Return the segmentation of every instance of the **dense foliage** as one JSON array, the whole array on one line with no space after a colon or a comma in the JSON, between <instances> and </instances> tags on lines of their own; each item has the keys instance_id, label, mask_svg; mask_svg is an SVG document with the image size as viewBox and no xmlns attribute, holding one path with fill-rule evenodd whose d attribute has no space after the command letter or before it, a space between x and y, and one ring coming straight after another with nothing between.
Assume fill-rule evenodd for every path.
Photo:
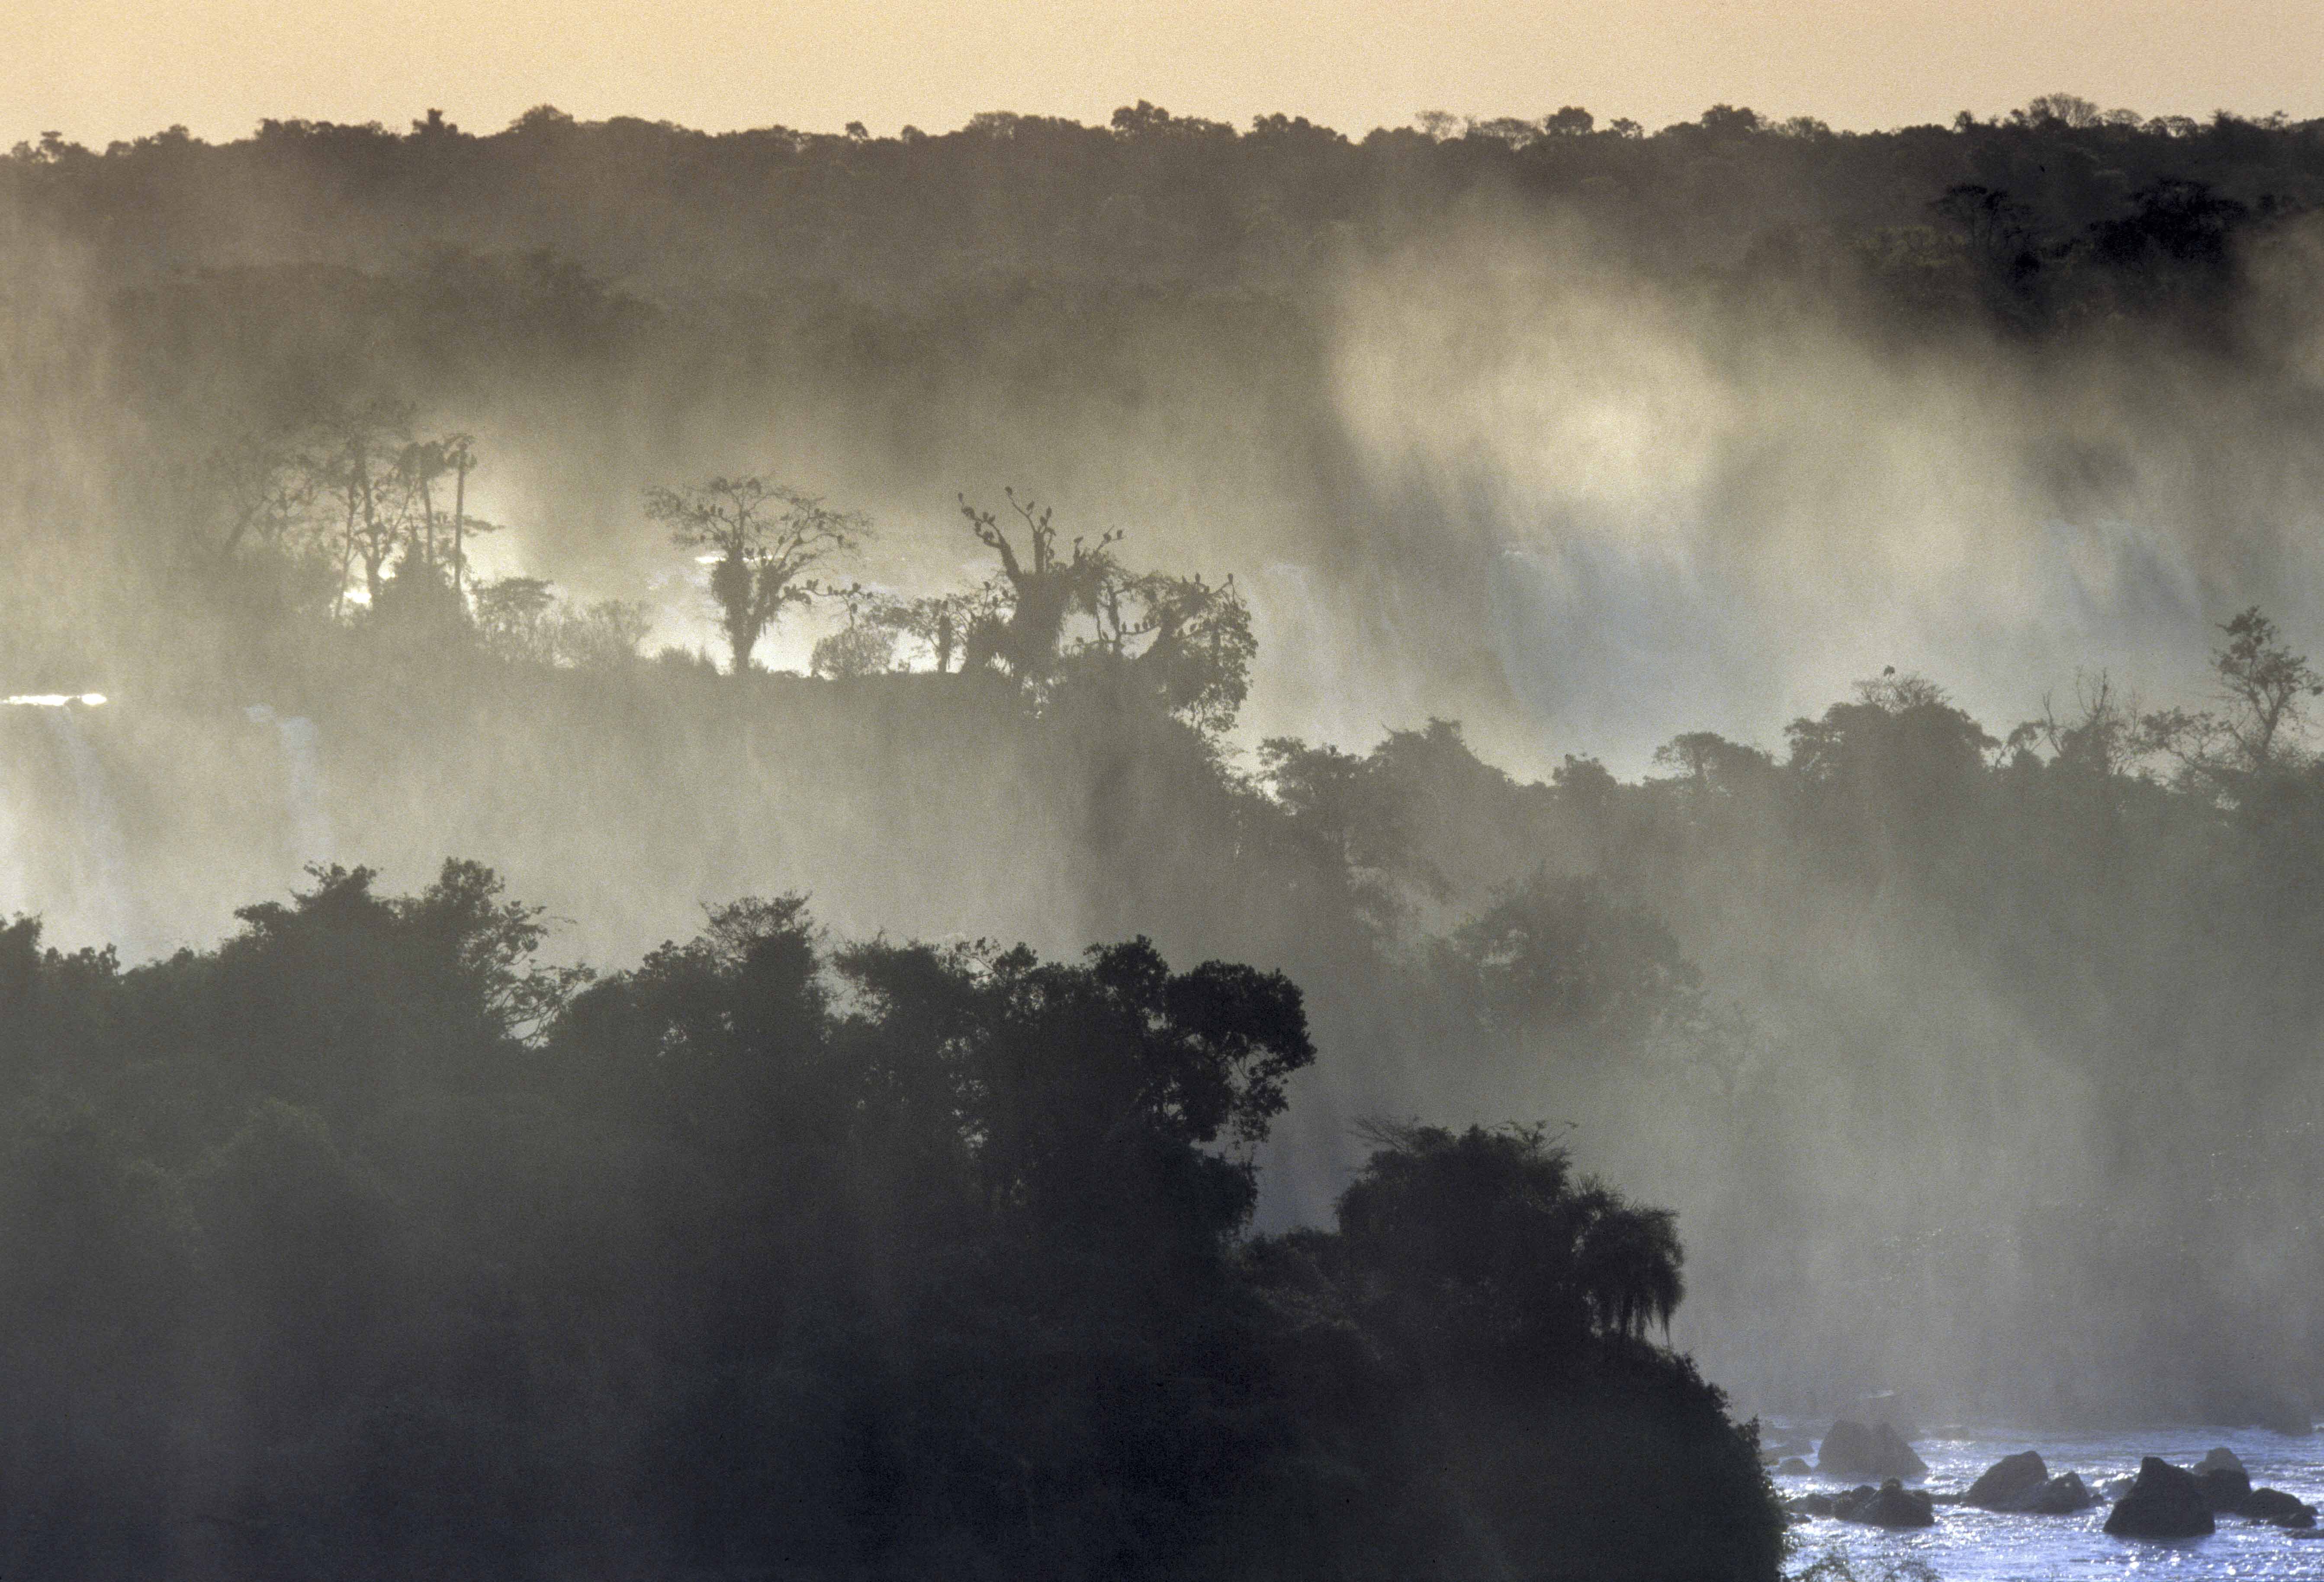
<instances>
[{"instance_id":1,"label":"dense foliage","mask_svg":"<svg viewBox=\"0 0 2324 1582\"><path fill-rule=\"evenodd\" d=\"M499 133L474 135L432 116L409 129L268 120L243 141L212 147L175 129L97 153L52 137L23 143L0 166L0 200L139 273L281 262L375 268L434 245L538 261L499 273L501 301L537 301L539 331L566 338L619 333L637 311L595 295L572 264L663 301L734 291L831 292L896 307L1019 283L1064 291L1296 290L1349 242L1373 246L1424 232L1477 200L1576 210L1653 270L1710 270L1826 285L1832 271L1875 280L1894 305L1940 318L1969 311L2034 329L2108 313L2210 306L2239 239L2324 200L2324 133L2318 123L2140 117L2057 94L1997 120L1853 134L1723 106L1653 134L1571 108L1531 120L1433 117L1358 137L1275 115L1243 130L1138 104L1100 126L995 112L946 134L815 136L778 126L717 135L624 118L586 124L543 106ZM475 264L449 258L413 285L451 312L442 284Z\"/></svg>"},{"instance_id":2,"label":"dense foliage","mask_svg":"<svg viewBox=\"0 0 2324 1582\"><path fill-rule=\"evenodd\" d=\"M1136 106L1102 127L995 113L945 135L817 137L777 128L716 135L623 119L585 125L544 106L498 134L267 121L249 139L212 146L174 131L95 152L47 137L0 156L0 265L11 310L10 460L25 467L24 526L69 540L109 517L212 550L253 531L215 486L291 426L326 416L346 434L419 409L589 430L549 504L567 532L599 534L607 467L709 425L822 433L825 449L890 451L880 472L949 491L1054 477L946 472L964 430L1015 430L1038 467L1154 411L1232 393L1216 413L1221 437L1258 425L1268 459L1236 470L1236 488L1344 460L1326 412L1335 323L1350 273L1484 228L1525 248L1571 232L1604 267L1706 306L1715 345L1757 315L1784 333L1837 328L1899 349L1985 341L2227 358L2277 402L2302 402L2296 345L2250 313L2255 280L2301 281L2324 183L2324 133L2316 123L2148 120L2055 95L2002 119L1850 134L1724 106L1650 134L1571 109L1539 118L1377 130L1360 138L1275 116L1241 130ZM2104 495L2103 457L2053 456L2045 486ZM102 458L108 512L78 465ZM652 414L607 448L616 412ZM419 459L457 469L457 446Z\"/></svg>"},{"instance_id":3,"label":"dense foliage","mask_svg":"<svg viewBox=\"0 0 2324 1582\"><path fill-rule=\"evenodd\" d=\"M1249 1240L1256 1144L1313 1053L1298 991L1282 976L1213 961L1177 973L1142 939L1051 963L1021 948L825 942L795 896L717 909L702 935L603 979L534 963L543 924L478 865L453 862L421 895L382 897L366 870L321 869L292 902L254 905L223 947L123 972L107 954L44 950L31 920L0 937L0 1239L9 1271L0 1330L10 1411L0 1429L0 1564L36 1576L1452 1577L1490 1562L1532 1577L1772 1577L1781 1530L1747 1434L1684 1362L1645 1339L1678 1300L1680 1254L1666 1216L1628 1207L1531 1133L1385 1133L1332 1232Z\"/></svg>"},{"instance_id":4,"label":"dense foliage","mask_svg":"<svg viewBox=\"0 0 2324 1582\"><path fill-rule=\"evenodd\" d=\"M1355 1164L1348 1127L1365 1115L1574 1121L1598 1169L1683 1213L1696 1296L1680 1319L1691 1348L1763 1403L1843 1405L1854 1392L1907 1386L1962 1407L2076 1421L2157 1414L2240 1421L2311 1411L2324 1245L2315 1233L2316 993L2323 767L2307 743L2308 667L2259 615L2221 632L2217 698L2208 708L2134 708L2101 680L2016 730L1987 729L1923 680L1888 676L1792 726L1782 754L1699 732L1672 741L1662 774L1628 784L1583 758L1534 783L1482 763L1451 723L1391 732L1368 753L1272 740L1249 774L1194 725L1086 677L1036 692L995 671L733 678L684 659L565 666L363 621L308 634L292 698L320 719L327 781L286 786L278 729L204 699L5 722L15 805L60 810L42 883L103 901L106 861L151 879L149 907L224 865L286 864L286 840L319 819L405 872L426 860L424 843L485 845L546 891L598 956L748 873L812 884L845 914L938 938L1005 926L1051 948L1147 930L1170 956L1279 964L1302 984L1330 1063L1284 1080L1294 1101L1274 1131L1270 1224L1322 1217ZM385 1011L346 1022L371 1048L408 1037ZM1037 1106L1004 1117L1030 1136L1054 1128ZM1061 1180L1116 1165L1060 1155ZM235 795L184 796L189 771ZM78 800L101 784L117 812ZM1031 1203L1038 1171L1007 1189Z\"/></svg>"},{"instance_id":5,"label":"dense foliage","mask_svg":"<svg viewBox=\"0 0 2324 1582\"><path fill-rule=\"evenodd\" d=\"M1658 1501L1612 1448L1654 1420L1702 1520L1765 1558L1710 1396L1640 1338L1675 1297L1667 1226L1577 1179L1545 1131L1467 1132L1469 1122L1568 1122L1593 1169L1682 1215L1692 1296L1674 1321L1714 1377L1796 1411L1883 1388L2081 1426L2101 1418L2287 1419L2320 1407L2324 772L2303 718L2318 681L2251 586L2296 587L2315 478L2318 125L2147 122L2058 97L1998 121L1850 134L1724 108L1650 135L1582 115L1342 135L1271 117L1243 132L1132 107L1102 128L995 115L939 137L724 136L537 112L498 134L277 124L217 148L171 133L98 153L48 140L0 163L0 669L15 692L113 692L104 710L6 710L0 882L141 958L225 926L224 907L329 852L417 875L447 850L482 853L608 960L687 926L702 897L806 889L854 936L1118 940L1288 971L1329 1059L1306 1069L1269 983L1119 949L1077 965L881 945L822 952L788 902L746 910L594 989L525 966L533 927L472 870L402 902L340 874L211 952L131 970L8 937L16 1111L10 1478L22 1570L118 1572L196 1531L244 1565L298 1569L363 1529L530 1557L553 1542L735 1563L1193 1568L1289 1546L1270 1574L1553 1550ZM1471 750L1521 724L1543 764L1597 744L1540 725L1496 626L1522 603L1524 480L1377 446L1347 390L1371 368L1423 416L1494 402L1373 350L1416 301L1413 339L1471 363L1542 319L1611 327L1517 359L1526 392L1600 389L1589 355L1682 346L1677 372L1618 361L1604 383L1806 418L1727 430L1728 463L1616 449L1582 502L1618 516L1633 476L1701 468L1707 587L1826 568L1857 604L1769 643L1847 654L1945 532L1975 586L2026 523L2093 523L2090 576L1922 613L1978 643L2008 603L2107 599L2221 624L2216 669L2138 706L2104 677L2019 676L2039 719L1976 718L1930 680L1884 674L1762 745L1688 729L1634 782L1581 755L1532 782ZM1724 651L1651 616L1582 630L1601 589L1581 531L1571 600L1526 631L1555 670L1609 643L1655 731L1691 726ZM1260 632L1240 594L1282 557L1275 613L1328 590L1351 618L1300 624L1319 724L1236 751ZM1929 439L1992 405L2027 432L1971 462L1994 476L1877 540L1859 473L1940 494L1956 458ZM704 552L724 664L649 648L645 587ZM1783 451L1825 451L1816 382L1875 394L1871 443L1794 476ZM523 512L524 576L472 578L482 484ZM817 576L826 628L800 676L752 671ZM692 514L723 480L832 553ZM1673 1514L1621 1538L1658 1575L1696 1527ZM1255 1189L1273 1228L1356 1213L1335 1233L1242 1240ZM1803 496L1851 523L1847 538L1785 533ZM1626 1499L1540 1500L1545 1464ZM936 571L886 562L919 513ZM1594 1245L1641 1260L1611 1284L1582 1266ZM1349 1140L1381 1113L1425 1124Z\"/></svg>"}]
</instances>

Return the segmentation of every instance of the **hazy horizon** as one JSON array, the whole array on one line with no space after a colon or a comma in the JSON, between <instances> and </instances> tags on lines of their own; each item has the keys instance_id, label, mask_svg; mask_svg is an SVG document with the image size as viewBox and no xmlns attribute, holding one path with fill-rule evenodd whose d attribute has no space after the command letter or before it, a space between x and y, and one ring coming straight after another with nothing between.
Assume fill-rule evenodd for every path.
<instances>
[{"instance_id":1,"label":"hazy horizon","mask_svg":"<svg viewBox=\"0 0 2324 1582\"><path fill-rule=\"evenodd\" d=\"M1298 116L1351 133L1407 124L1417 112L1532 116L1571 104L1656 128L1724 103L1858 131L1990 116L2060 90L2150 116L2324 115L2324 12L2294 0L2246 0L2207 9L2061 0L2025 7L1906 0L1870 8L1816 0L1745 7L1713 0L1640 0L1589 13L1554 13L1505 0L1462 9L1460 28L1383 0L1333 0L1291 8L1176 5L831 1L779 10L701 0L648 12L550 0L488 0L481 6L413 0L329 14L257 0L88 5L32 0L17 7L12 78L0 95L0 145L52 130L97 147L181 125L207 140L244 135L263 117L401 125L433 106L471 131L494 131L544 102L586 120L627 116L720 132L774 125L832 134L858 120L878 136L910 125L940 133L992 108L1101 122L1115 106L1141 100L1240 125L1264 113Z\"/></svg>"}]
</instances>

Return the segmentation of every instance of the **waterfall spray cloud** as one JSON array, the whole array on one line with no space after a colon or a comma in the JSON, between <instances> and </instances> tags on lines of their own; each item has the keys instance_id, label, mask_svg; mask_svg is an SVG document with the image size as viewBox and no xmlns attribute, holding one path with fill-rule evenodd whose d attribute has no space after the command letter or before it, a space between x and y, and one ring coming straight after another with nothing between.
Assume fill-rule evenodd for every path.
<instances>
[{"instance_id":1,"label":"waterfall spray cloud","mask_svg":"<svg viewBox=\"0 0 2324 1582\"><path fill-rule=\"evenodd\" d=\"M1538 718L1636 765L1653 745L1643 718L1665 719L1682 690L1701 723L1759 740L1886 662L1937 675L1981 716L2008 719L2033 711L2024 680L2107 666L2138 684L2159 684L2198 665L2221 613L2260 599L2296 609L2324 578L2312 530L2324 490L2324 451L2292 392L2257 385L2164 336L2031 348L1973 328L1919 339L1895 334L1843 299L1795 300L1638 276L1577 220L1478 214L1466 225L1351 273L1342 300L1334 365L1338 407L1374 491L1428 500L1490 562L1495 644L1511 688ZM2284 258L2253 310L2298 322L2313 272Z\"/></svg>"},{"instance_id":2,"label":"waterfall spray cloud","mask_svg":"<svg viewBox=\"0 0 2324 1582\"><path fill-rule=\"evenodd\" d=\"M134 956L144 948L146 932L131 877L122 825L103 763L82 729L74 709L60 707L49 709L43 717L64 753L78 805L78 884L83 911L92 913L98 927L125 952Z\"/></svg>"},{"instance_id":3,"label":"waterfall spray cloud","mask_svg":"<svg viewBox=\"0 0 2324 1582\"><path fill-rule=\"evenodd\" d=\"M318 753L319 732L314 722L304 717L281 717L269 705L256 704L244 708L245 717L254 724L271 724L276 728L284 765L283 793L297 855L303 862L328 863L335 853L332 826L325 803Z\"/></svg>"}]
</instances>

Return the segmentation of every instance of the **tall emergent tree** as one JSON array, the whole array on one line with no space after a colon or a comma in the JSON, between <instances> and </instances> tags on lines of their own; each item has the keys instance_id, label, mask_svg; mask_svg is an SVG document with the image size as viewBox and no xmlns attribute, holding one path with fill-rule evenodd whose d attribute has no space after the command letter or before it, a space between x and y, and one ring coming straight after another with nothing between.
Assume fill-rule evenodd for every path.
<instances>
[{"instance_id":1,"label":"tall emergent tree","mask_svg":"<svg viewBox=\"0 0 2324 1582\"><path fill-rule=\"evenodd\" d=\"M1007 615L990 617L969 633L966 666L997 662L1021 680L1037 682L1047 680L1055 668L1064 643L1065 623L1076 611L1095 614L1103 587L1119 571L1110 547L1122 536L1117 530L1103 532L1093 546L1076 537L1069 558L1058 552L1051 510L1029 499L1019 501L1012 489L1003 492L1025 524L1027 553L1021 557L994 513L980 510L962 497L959 507L977 539L998 554L1009 595Z\"/></svg>"},{"instance_id":2,"label":"tall emergent tree","mask_svg":"<svg viewBox=\"0 0 2324 1582\"><path fill-rule=\"evenodd\" d=\"M455 592L464 591L466 562L464 545L468 533L497 531L493 524L470 520L466 512L466 481L477 464L473 436L465 432L454 432L436 443L441 463L454 475L455 484L450 563Z\"/></svg>"},{"instance_id":3,"label":"tall emergent tree","mask_svg":"<svg viewBox=\"0 0 2324 1582\"><path fill-rule=\"evenodd\" d=\"M313 460L302 453L296 434L247 432L213 449L200 463L192 480L187 548L191 563L226 569L246 549L280 551L299 547L314 514L319 482Z\"/></svg>"},{"instance_id":4,"label":"tall emergent tree","mask_svg":"<svg viewBox=\"0 0 2324 1582\"><path fill-rule=\"evenodd\" d=\"M815 564L854 549L870 532L868 517L829 509L821 499L755 475L715 477L701 486L656 486L646 491L647 518L669 524L673 544L703 551L711 567L710 591L719 608L736 676L747 671L756 643L787 606L807 602L822 590L804 575Z\"/></svg>"},{"instance_id":5,"label":"tall emergent tree","mask_svg":"<svg viewBox=\"0 0 2324 1582\"><path fill-rule=\"evenodd\" d=\"M338 520L340 597L343 603L346 581L358 560L362 565L366 599L376 605L383 588L388 565L406 537L405 503L397 488L399 458L409 440L413 409L407 403L380 397L356 405L333 407L318 416L314 427L318 439L310 458L314 493Z\"/></svg>"},{"instance_id":6,"label":"tall emergent tree","mask_svg":"<svg viewBox=\"0 0 2324 1582\"><path fill-rule=\"evenodd\" d=\"M1058 551L1051 509L1008 491L1006 497L1024 523L1026 553L1021 554L994 514L961 499L961 509L976 538L1000 557L1001 572L972 603L963 648L964 669L992 665L1037 688L1072 675L1127 680L1201 729L1216 734L1230 726L1248 691L1249 669L1257 651L1248 609L1231 576L1222 582L1127 569L1112 550L1124 535L1119 529L1073 541L1070 555ZM935 645L941 670L949 652L948 629L941 629Z\"/></svg>"},{"instance_id":7,"label":"tall emergent tree","mask_svg":"<svg viewBox=\"0 0 2324 1582\"><path fill-rule=\"evenodd\" d=\"M2254 606L2218 627L2227 641L2211 654L2220 708L2199 712L2175 708L2146 714L2140 719L2141 745L2176 758L2188 782L2239 801L2257 784L2305 762L2309 700L2324 695L2324 676L2284 641L2275 623Z\"/></svg>"}]
</instances>

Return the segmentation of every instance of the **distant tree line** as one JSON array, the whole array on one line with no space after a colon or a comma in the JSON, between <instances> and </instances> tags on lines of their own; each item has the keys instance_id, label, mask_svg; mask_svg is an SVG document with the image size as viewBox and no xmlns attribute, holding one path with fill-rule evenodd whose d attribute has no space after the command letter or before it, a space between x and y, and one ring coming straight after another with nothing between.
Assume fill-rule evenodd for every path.
<instances>
[{"instance_id":1,"label":"distant tree line","mask_svg":"<svg viewBox=\"0 0 2324 1582\"><path fill-rule=\"evenodd\" d=\"M1856 279L1900 322L1985 319L2034 332L2159 313L2200 315L2252 238L2280 229L2324 201L2324 122L2142 116L2060 93L1995 119L1852 134L1723 105L1653 133L1571 106L1531 118L1430 115L1357 138L1278 114L1237 128L1138 103L1100 125L993 112L946 134L818 135L774 127L715 135L626 117L589 124L541 106L497 134L472 134L432 114L408 130L270 119L244 141L210 146L176 129L92 152L47 134L0 159L0 208L41 230L86 243L127 282L184 269L291 264L391 268L428 249L557 259L664 306L739 292L830 292L893 309L929 296L975 296L1002 279L1077 291L1166 288L1303 293L1344 253L1419 237L1475 204L1582 213L1639 269L1801 285ZM566 336L612 323L554 264L541 264Z\"/></svg>"},{"instance_id":2,"label":"distant tree line","mask_svg":"<svg viewBox=\"0 0 2324 1582\"><path fill-rule=\"evenodd\" d=\"M704 589L725 640L730 673L751 671L761 643L787 612L829 602L844 609L845 624L814 645L811 672L835 680L910 671L998 671L1038 693L1065 677L1138 688L1213 735L1230 727L1245 699L1256 646L1248 609L1230 575L1222 581L1129 569L1117 551L1120 529L1060 547L1053 511L1008 492L1016 523L960 500L971 533L999 562L977 587L913 597L810 575L817 567L844 560L874 531L871 520L758 474L648 489L642 513L706 569ZM272 618L356 619L423 641L469 641L504 659L601 669L637 659L652 626L651 612L638 601L562 599L547 579L516 574L481 581L471 575L467 542L499 527L467 513L465 492L480 454L471 435L418 436L409 406L378 400L358 409L335 407L283 432L241 435L213 450L195 470L181 504L183 569L269 606ZM449 497L439 510L438 483L449 476Z\"/></svg>"},{"instance_id":3,"label":"distant tree line","mask_svg":"<svg viewBox=\"0 0 2324 1582\"><path fill-rule=\"evenodd\" d=\"M2324 1259L2307 1158L2324 1112L2315 1050L2324 1030L2324 991L2304 964L2324 945L2324 769L2312 716L2324 680L2264 612L2246 609L2220 624L2209 696L2200 707L2153 708L2098 672L2002 736L1987 730L1926 679L1891 670L1786 731L1781 754L1702 731L1674 737L1646 780L1625 785L1588 758L1569 758L1547 783L1522 783L1475 760L1451 725L1394 734L1366 756L1285 740L1266 745L1262 772L1294 827L1349 874L1349 903L1402 948L1416 1003L1436 1004L1465 1056L1435 1068L1454 1094L1472 1061L1515 1092L1550 1061L1560 1103L1641 1138L1640 1163L1718 1141L1686 1205L1694 1245L1734 1249L1738 1260L1703 1275L1723 1295L1702 1345L1771 1392L1916 1383L1955 1402L2083 1422L2161 1412L2199 1420L2301 1422L2324 1401L2312 1351ZM2003 1139L2072 1125L2049 1167ZM1797 1214L1821 1241L1787 1241L1766 1227ZM1954 1348L1962 1326L1987 1337L1983 1356ZM1801 1330L1801 1299L1829 1317Z\"/></svg>"},{"instance_id":4,"label":"distant tree line","mask_svg":"<svg viewBox=\"0 0 2324 1582\"><path fill-rule=\"evenodd\" d=\"M143 604L178 599L179 539L231 556L300 515L333 518L327 549L289 589L233 585L217 602L251 617L282 596L385 594L414 532L438 578L464 593L479 518L460 497L483 433L545 458L567 433L595 434L529 530L604 538L661 469L766 465L759 457L676 462L627 415L788 410L819 449L765 475L816 496L862 498L865 476L1038 482L1044 498L1076 498L1058 477L1159 410L1252 427L1251 452L1292 469L1297 512L1390 535L1398 503L1357 494L1332 357L1348 270L1482 230L1518 242L1574 219L1608 268L1703 307L1708 326L1798 316L1879 340L2009 350L2032 373L2065 347L2183 359L2183 381L2127 381L2158 399L2218 375L2254 398L2254 431L2301 432L2305 375L2256 301L2299 299L2324 171L2319 123L2146 119L2052 95L2005 117L1853 134L1724 106L1651 134L1570 107L1523 120L1437 117L1357 137L1274 116L1241 130L1133 105L1101 126L995 113L944 135L816 137L777 128L716 135L623 119L586 125L544 108L484 136L431 117L408 131L270 121L248 139L213 146L171 132L98 152L38 138L0 159L0 263L25 334L5 375L12 535L0 556L92 555ZM910 610L858 593L821 668L964 662L989 588ZM2077 435L2031 461L2064 511L2121 509L2130 463ZM559 607L535 622L513 590L521 644L571 628L575 657L618 643L627 617ZM1187 623L1185 592L1120 580L1122 630ZM1042 463L962 476L961 446L1038 434ZM10 634L113 619L28 597ZM1028 543L1011 598L1043 573ZM1248 462L1218 489L1249 494ZM1425 576L1480 576L1452 559Z\"/></svg>"}]
</instances>

